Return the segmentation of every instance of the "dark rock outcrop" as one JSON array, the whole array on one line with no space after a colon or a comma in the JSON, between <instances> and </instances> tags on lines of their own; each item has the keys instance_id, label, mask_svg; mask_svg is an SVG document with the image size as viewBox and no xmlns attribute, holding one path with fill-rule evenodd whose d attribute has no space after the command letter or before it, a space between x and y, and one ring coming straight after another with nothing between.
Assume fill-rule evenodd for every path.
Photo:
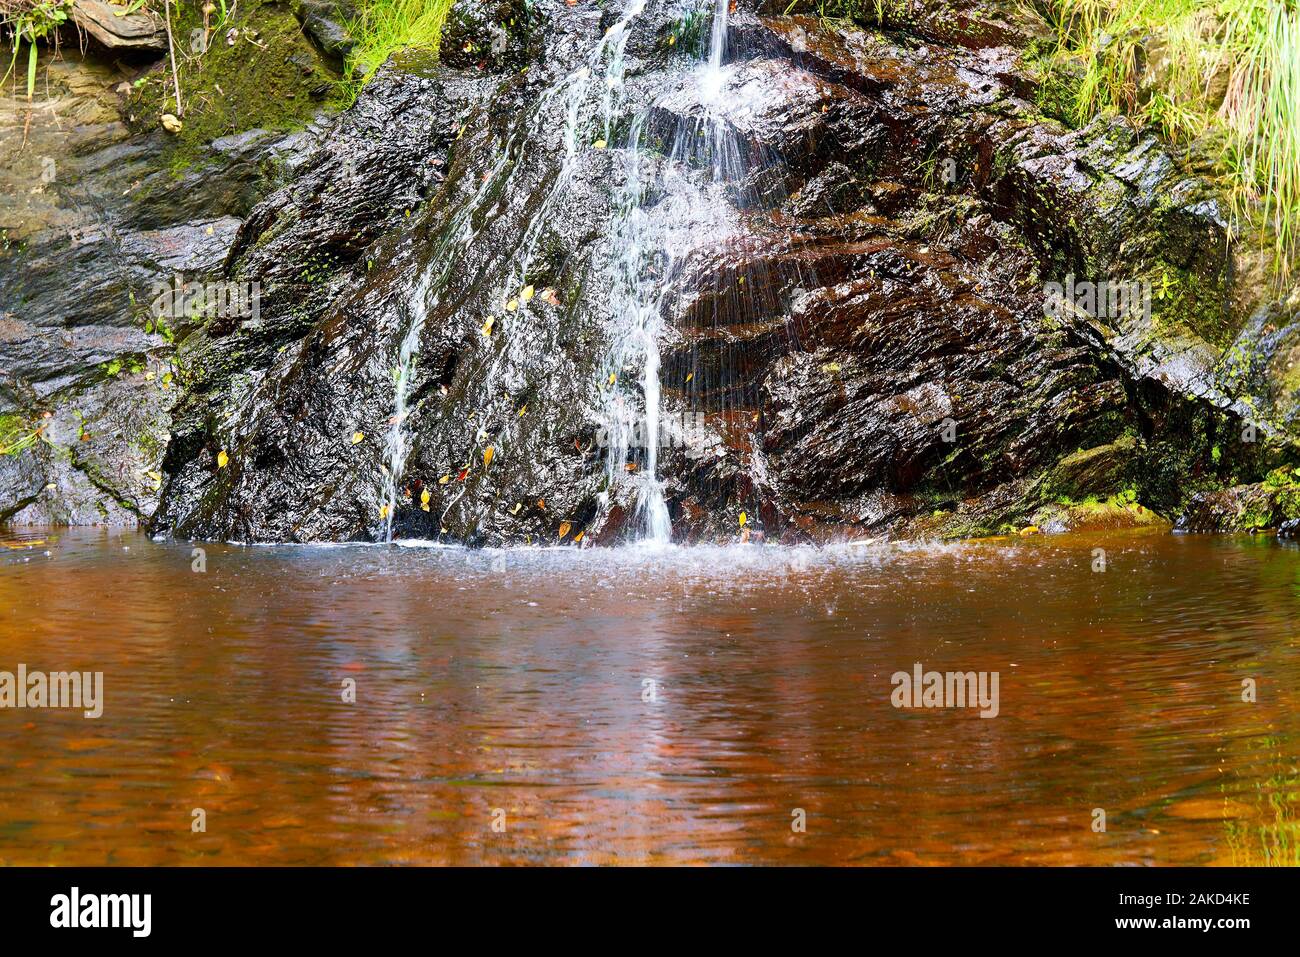
<instances>
[{"instance_id":1,"label":"dark rock outcrop","mask_svg":"<svg viewBox=\"0 0 1300 957\"><path fill-rule=\"evenodd\" d=\"M131 135L129 91L138 68L65 47L57 58L42 53L38 99L29 105L23 97L4 101L0 125L0 419L0 520L79 524L147 522L157 505L163 452L170 436L170 409L178 394L174 344L195 329L202 317L182 315L158 317L152 308L163 284L206 282L219 278L241 222L271 185L295 173L297 158L316 142L320 129L287 132L249 129L185 147L153 123L148 132Z\"/></svg>"},{"instance_id":2,"label":"dark rock outcrop","mask_svg":"<svg viewBox=\"0 0 1300 957\"><path fill-rule=\"evenodd\" d=\"M438 62L399 56L370 80L353 109L293 145L283 186L255 204L249 192L223 206L206 196L152 223L145 202L110 247L137 284L160 270L185 269L259 291L257 317L199 316L177 328L176 390L154 530L179 536L260 541L360 540L409 536L479 543L615 542L633 531L649 463L644 436L627 450L606 440L611 407L642 415L641 356L618 351L637 303L624 295L629 265L652 294L665 430L657 464L677 540L724 539L745 532L785 541L852 535L976 535L1034 524L1146 523L1228 486L1251 484L1296 456L1284 370L1292 321L1281 306L1245 319L1226 226L1213 192L1152 136L1113 119L1071 131L1042 115L1018 48L1032 34L1001 6L870 29L808 17L735 12L717 96L705 102L697 58L708 43L708 17L681 17L655 3L615 11L507 1L456 4ZM43 475L28 456L0 480L28 511ZM91 349L66 383L79 382L108 355L147 354L144 342ZM109 304L130 286L116 270L81 297ZM40 337L19 332L15 360L40 370ZM1100 301L1047 294L1101 283ZM102 324L127 337L142 334L133 323ZM148 515L152 501L136 497L126 508Z\"/></svg>"},{"instance_id":3,"label":"dark rock outcrop","mask_svg":"<svg viewBox=\"0 0 1300 957\"><path fill-rule=\"evenodd\" d=\"M1263 470L1290 453L1274 429L1242 442L1243 405L1221 373L1221 357L1234 336L1227 231L1210 192L1157 144L1117 120L1071 132L1039 115L1005 28L967 23L958 41L918 44L802 17L756 17L736 14L720 117L743 165L730 182L711 187L694 151L647 160L678 185L644 204L646 223L686 237L664 282L663 411L700 433L659 456L677 538L733 536L739 511L771 539L865 533L973 534L1025 523L1058 497L1116 497L1173 515L1195 491ZM194 380L167 462L168 486L155 527L178 535L263 540L365 539L395 534L485 543L619 538L637 499L644 454L608 466L600 443L601 407L616 389L641 402L616 368L605 382L611 331L611 266L618 254L612 191L627 173L620 150L589 148L642 112L649 144L668 148L677 130L704 122L687 53L702 33L649 7L630 30L625 103L608 132L599 118L603 84L572 81L616 15L555 6L517 39L530 67L523 76L496 62L449 62L421 82L394 70L375 80L301 181L253 213L236 248L230 274L264 279L269 328L253 332L209 327L185 348L210 374ZM1044 283L1071 279L1160 282L1151 310L1044 310ZM402 427L404 463L394 516L386 515L395 370L405 333L421 329ZM350 131L372 114L392 113L392 144L408 144L432 125L423 156L446 161L443 183L377 142L370 162ZM309 296L290 274L312 248L329 255L320 297ZM391 108L416 90L442 104L436 116ZM578 154L563 158L569 110L579 109ZM373 208L411 205L411 219L392 223ZM340 172L349 154L365 169L354 188Z\"/></svg>"}]
</instances>

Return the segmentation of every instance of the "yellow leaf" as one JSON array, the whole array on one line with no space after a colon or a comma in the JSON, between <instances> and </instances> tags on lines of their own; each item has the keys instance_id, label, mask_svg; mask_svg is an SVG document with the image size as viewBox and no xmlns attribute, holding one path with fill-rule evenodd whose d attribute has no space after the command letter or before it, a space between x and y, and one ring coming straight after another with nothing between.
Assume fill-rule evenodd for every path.
<instances>
[{"instance_id":1,"label":"yellow leaf","mask_svg":"<svg viewBox=\"0 0 1300 957\"><path fill-rule=\"evenodd\" d=\"M534 286L532 285L527 285L522 291L520 297L525 303L532 299L535 293Z\"/></svg>"},{"instance_id":2,"label":"yellow leaf","mask_svg":"<svg viewBox=\"0 0 1300 957\"><path fill-rule=\"evenodd\" d=\"M559 537L562 541L567 536L571 528L571 523L566 521L561 523L559 527Z\"/></svg>"},{"instance_id":3,"label":"yellow leaf","mask_svg":"<svg viewBox=\"0 0 1300 957\"><path fill-rule=\"evenodd\" d=\"M423 504L420 506L422 511L429 512L431 507L427 504Z\"/></svg>"},{"instance_id":4,"label":"yellow leaf","mask_svg":"<svg viewBox=\"0 0 1300 957\"><path fill-rule=\"evenodd\" d=\"M521 417L527 412L527 405L525 405L520 408L518 415Z\"/></svg>"},{"instance_id":5,"label":"yellow leaf","mask_svg":"<svg viewBox=\"0 0 1300 957\"><path fill-rule=\"evenodd\" d=\"M544 511L546 507L544 499L539 499L537 503L539 508Z\"/></svg>"},{"instance_id":6,"label":"yellow leaf","mask_svg":"<svg viewBox=\"0 0 1300 957\"><path fill-rule=\"evenodd\" d=\"M611 385L615 384L616 380L616 373L611 372L609 376L608 383Z\"/></svg>"},{"instance_id":7,"label":"yellow leaf","mask_svg":"<svg viewBox=\"0 0 1300 957\"><path fill-rule=\"evenodd\" d=\"M439 480L439 484L446 485L450 480L451 476L449 474L442 476Z\"/></svg>"},{"instance_id":8,"label":"yellow leaf","mask_svg":"<svg viewBox=\"0 0 1300 957\"><path fill-rule=\"evenodd\" d=\"M481 328L481 334L486 337L490 335L495 321L495 317L489 317Z\"/></svg>"},{"instance_id":9,"label":"yellow leaf","mask_svg":"<svg viewBox=\"0 0 1300 957\"><path fill-rule=\"evenodd\" d=\"M577 543L581 541L586 531L581 531L574 537L573 542Z\"/></svg>"},{"instance_id":10,"label":"yellow leaf","mask_svg":"<svg viewBox=\"0 0 1300 957\"><path fill-rule=\"evenodd\" d=\"M386 504L380 506L379 513L380 518L384 520L387 516L389 511L389 506Z\"/></svg>"},{"instance_id":11,"label":"yellow leaf","mask_svg":"<svg viewBox=\"0 0 1300 957\"><path fill-rule=\"evenodd\" d=\"M507 302L505 307L507 311L512 312L517 310L518 306L518 300L512 298Z\"/></svg>"},{"instance_id":12,"label":"yellow leaf","mask_svg":"<svg viewBox=\"0 0 1300 957\"><path fill-rule=\"evenodd\" d=\"M431 498L431 491L427 488L422 491L420 498L421 504L427 506Z\"/></svg>"},{"instance_id":13,"label":"yellow leaf","mask_svg":"<svg viewBox=\"0 0 1300 957\"><path fill-rule=\"evenodd\" d=\"M1025 537L1041 533L1039 527L1031 524L1020 530L1019 535Z\"/></svg>"},{"instance_id":14,"label":"yellow leaf","mask_svg":"<svg viewBox=\"0 0 1300 957\"><path fill-rule=\"evenodd\" d=\"M605 148L607 144L604 139L598 139L592 144L594 149L601 150Z\"/></svg>"},{"instance_id":15,"label":"yellow leaf","mask_svg":"<svg viewBox=\"0 0 1300 957\"><path fill-rule=\"evenodd\" d=\"M687 383L691 382L694 376L694 372L690 373L689 373L685 380Z\"/></svg>"},{"instance_id":16,"label":"yellow leaf","mask_svg":"<svg viewBox=\"0 0 1300 957\"><path fill-rule=\"evenodd\" d=\"M223 448L219 453L217 457L217 465L219 469L224 467L228 464L229 458L227 453Z\"/></svg>"},{"instance_id":17,"label":"yellow leaf","mask_svg":"<svg viewBox=\"0 0 1300 957\"><path fill-rule=\"evenodd\" d=\"M483 459L485 468L489 466L494 456L494 446L488 446L483 453Z\"/></svg>"},{"instance_id":18,"label":"yellow leaf","mask_svg":"<svg viewBox=\"0 0 1300 957\"><path fill-rule=\"evenodd\" d=\"M744 527L747 523L747 514L742 511L739 515L739 526Z\"/></svg>"},{"instance_id":19,"label":"yellow leaf","mask_svg":"<svg viewBox=\"0 0 1300 957\"><path fill-rule=\"evenodd\" d=\"M517 515L520 510L522 506L522 502L517 502L511 512L512 515Z\"/></svg>"},{"instance_id":20,"label":"yellow leaf","mask_svg":"<svg viewBox=\"0 0 1300 957\"><path fill-rule=\"evenodd\" d=\"M353 432L352 440L352 444L358 444L364 440L364 432L360 431Z\"/></svg>"}]
</instances>

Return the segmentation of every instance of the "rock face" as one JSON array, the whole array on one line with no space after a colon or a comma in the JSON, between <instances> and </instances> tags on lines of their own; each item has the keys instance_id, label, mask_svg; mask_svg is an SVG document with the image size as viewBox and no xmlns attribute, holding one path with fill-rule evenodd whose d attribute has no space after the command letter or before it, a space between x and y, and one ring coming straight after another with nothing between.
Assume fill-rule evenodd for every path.
<instances>
[{"instance_id":1,"label":"rock face","mask_svg":"<svg viewBox=\"0 0 1300 957\"><path fill-rule=\"evenodd\" d=\"M732 537L744 510L748 528L782 540L848 534L972 534L1025 523L1052 503L1086 497L1175 514L1195 491L1261 472L1291 452L1271 425L1253 442L1241 440L1242 404L1220 366L1234 335L1227 233L1213 196L1156 144L1117 121L1069 132L1039 115L1004 24L969 22L952 41L931 24L926 45L802 17L734 15L720 94L708 108L700 102L697 50L707 43L707 22L676 21L653 5L629 19L554 5L494 45L499 15L461 15L461 36L429 74L387 68L295 182L254 211L237 241L228 274L262 283L265 323L256 331L208 325L181 352L196 368L166 461L167 485L155 528L183 536L265 540L345 540L409 536L481 543L612 541L629 532L648 457L642 449L609 463L604 433L612 396L640 410L639 368L611 363L619 321L618 264L627 249L628 127L640 125L652 183L633 220L672 253L663 263L642 250L638 268L661 277L663 417L682 425L658 456L676 539ZM1155 282L1150 308L1045 309L1045 284ZM735 156L723 181L709 175L707 149L681 149L679 130L716 131ZM318 295L307 291L301 263L319 253Z\"/></svg>"},{"instance_id":2,"label":"rock face","mask_svg":"<svg viewBox=\"0 0 1300 957\"><path fill-rule=\"evenodd\" d=\"M115 53L161 53L167 49L167 40L163 20L147 8L142 7L124 15L120 6L115 8L102 0L74 0L71 15L74 22L104 48Z\"/></svg>"},{"instance_id":3,"label":"rock face","mask_svg":"<svg viewBox=\"0 0 1300 957\"><path fill-rule=\"evenodd\" d=\"M1187 532L1250 532L1275 528L1284 536L1294 535L1300 522L1300 474L1293 469L1282 467L1271 472L1263 482L1234 486L1226 489L1195 495L1177 523L1176 529Z\"/></svg>"},{"instance_id":4,"label":"rock face","mask_svg":"<svg viewBox=\"0 0 1300 957\"><path fill-rule=\"evenodd\" d=\"M389 64L291 170L287 184L222 226L204 273L260 292L257 317L214 316L182 330L155 531L186 537L263 541L376 540L389 535L484 543L614 542L637 532L653 444L675 540L733 539L745 512L747 534L788 541L855 535L973 535L1050 521L1066 527L1103 513L1108 524L1178 514L1196 495L1256 480L1296 455L1276 369L1285 317L1242 319L1226 228L1213 194L1152 139L1115 120L1072 132L1041 115L1017 49L1026 34L1006 17L934 17L899 33L742 9L733 12L723 69L701 84L710 23L652 3L613 8L457 3L436 64L408 57ZM638 420L658 407L658 433L611 442L612 409ZM202 250L203 230L169 234L178 257ZM36 477L27 460L7 481L29 498ZM659 376L644 376L647 355L659 361Z\"/></svg>"},{"instance_id":5,"label":"rock face","mask_svg":"<svg viewBox=\"0 0 1300 957\"><path fill-rule=\"evenodd\" d=\"M194 330L202 318L180 314L159 318L152 309L162 284L218 280L242 220L275 182L293 174L297 158L316 142L320 130L281 131L243 130L185 148L151 121L147 132L132 136L130 91L151 82L148 63L135 67L81 53L65 44L60 57L41 56L37 99L29 105L24 96L0 101L0 402L0 519L23 523L132 524L149 520L156 507L179 370L173 364L174 343Z\"/></svg>"}]
</instances>

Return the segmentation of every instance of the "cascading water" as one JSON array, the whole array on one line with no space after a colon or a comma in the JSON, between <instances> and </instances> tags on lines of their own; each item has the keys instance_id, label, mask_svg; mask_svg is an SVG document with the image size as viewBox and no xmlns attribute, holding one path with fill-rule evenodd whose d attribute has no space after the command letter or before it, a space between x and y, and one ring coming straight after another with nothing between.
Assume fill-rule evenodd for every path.
<instances>
[{"instance_id":1,"label":"cascading water","mask_svg":"<svg viewBox=\"0 0 1300 957\"><path fill-rule=\"evenodd\" d=\"M526 286L536 247L553 207L569 189L579 162L581 136L598 108L605 139L622 126L626 129L616 151L623 175L615 196L615 214L609 228L613 243L608 351L600 375L600 427L606 458L606 507L621 489L633 503L631 537L650 545L666 545L671 539L671 526L660 462L661 444L681 436L683 430L664 415L660 349L667 298L680 284L680 266L689 252L730 237L722 190L745 174L735 133L724 119L722 107L729 16L726 0L714 4L708 47L689 75L688 90L673 90L621 121L626 47L634 21L645 10L646 0L634 0L586 58L585 64L544 95L529 116L516 125L492 169L442 232L409 301L410 312L394 370L394 411L385 449L386 465L382 494L386 539L390 541L411 442L405 423L424 323L438 303L445 280L483 228L474 215L512 187L517 165L510 160L519 144L538 137L558 98L564 101L563 154L507 264L509 309L528 310L528 297L515 295ZM515 353L523 346L508 340L485 357L477 377L490 384L524 358ZM655 130L654 143L648 141L650 121L654 114L679 115L671 131ZM664 111L663 96L685 96L689 104ZM465 494L465 486L443 507L444 516Z\"/></svg>"},{"instance_id":2,"label":"cascading water","mask_svg":"<svg viewBox=\"0 0 1300 957\"><path fill-rule=\"evenodd\" d=\"M443 283L460 261L460 256L481 231L473 226L474 216L491 197L508 188L516 168L509 161L521 143L536 135L548 116L548 107L562 97L566 102L563 142L564 154L535 215L513 257L510 287L522 284L533 258L537 240L552 205L570 184L579 150L578 135L588 117L585 111L598 74L603 82L604 127L609 130L615 96L623 81L624 51L633 21L645 10L646 0L633 0L616 24L607 31L582 66L545 94L527 120L517 124L495 163L468 201L462 204L440 235L436 246L408 301L410 313L394 370L394 412L385 445L385 467L382 493L385 540L391 543L400 487L411 445L404 423L409 413L410 388L426 320L437 303ZM485 375L491 376L503 362L504 355L498 355ZM597 68L609 57L603 73Z\"/></svg>"},{"instance_id":3,"label":"cascading water","mask_svg":"<svg viewBox=\"0 0 1300 957\"><path fill-rule=\"evenodd\" d=\"M676 123L665 158L651 162L643 142L649 110L632 118L622 152L624 177L616 205L618 212L613 231L615 254L611 350L601 376L605 398L601 433L605 438L608 489L630 486L635 502L633 534L646 544L663 545L671 540L671 523L666 502L664 481L659 474L660 445L680 437L684 429L668 427L663 411L660 349L665 301L677 278L680 253L723 238L721 225L709 222L692 201L740 172L731 165L737 155L733 134L716 109L724 83L723 62L727 43L728 3L720 0L714 6L708 52L693 73L694 99L701 109L698 116ZM643 411L638 411L634 390L622 384L625 372L638 370ZM692 170L702 168L706 181L703 187L692 182ZM646 206L651 200L662 209L652 218Z\"/></svg>"}]
</instances>

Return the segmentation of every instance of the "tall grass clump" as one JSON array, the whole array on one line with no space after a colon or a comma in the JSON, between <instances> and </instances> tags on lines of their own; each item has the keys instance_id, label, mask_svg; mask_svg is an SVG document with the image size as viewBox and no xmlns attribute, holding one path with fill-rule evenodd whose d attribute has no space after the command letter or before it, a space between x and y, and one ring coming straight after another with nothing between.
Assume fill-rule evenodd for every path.
<instances>
[{"instance_id":1,"label":"tall grass clump","mask_svg":"<svg viewBox=\"0 0 1300 957\"><path fill-rule=\"evenodd\" d=\"M1239 230L1251 222L1269 235L1277 273L1282 277L1292 274L1300 257L1300 0L1025 0L1054 29L1054 48L1049 59L1082 62L1082 73L1070 94L1069 119L1081 124L1100 111L1122 112L1158 126L1168 138L1177 142L1200 138L1215 152L1228 179L1234 221Z\"/></svg>"},{"instance_id":2,"label":"tall grass clump","mask_svg":"<svg viewBox=\"0 0 1300 957\"><path fill-rule=\"evenodd\" d=\"M35 88L38 53L37 41L49 38L57 44L57 29L69 20L71 0L0 0L0 36L6 37L11 47L11 55L8 67L0 84L8 81L10 75L21 72L19 58L26 42L25 76L26 99L32 100Z\"/></svg>"},{"instance_id":3,"label":"tall grass clump","mask_svg":"<svg viewBox=\"0 0 1300 957\"><path fill-rule=\"evenodd\" d=\"M454 0L360 0L357 6L357 16L346 25L355 43L345 62L343 83L353 99L373 73L396 51L409 48L437 53L446 19Z\"/></svg>"}]
</instances>

